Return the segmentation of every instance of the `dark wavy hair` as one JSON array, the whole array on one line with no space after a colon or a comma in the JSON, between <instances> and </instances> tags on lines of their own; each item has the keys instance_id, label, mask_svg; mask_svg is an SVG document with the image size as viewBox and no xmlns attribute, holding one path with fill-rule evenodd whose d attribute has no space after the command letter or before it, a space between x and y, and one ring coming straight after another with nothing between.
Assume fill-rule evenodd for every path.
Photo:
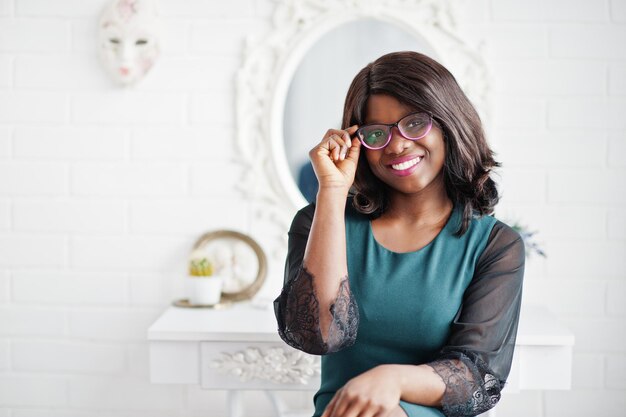
<instances>
[{"instance_id":1,"label":"dark wavy hair","mask_svg":"<svg viewBox=\"0 0 626 417\"><path fill-rule=\"evenodd\" d=\"M370 63L358 73L350 85L345 101L342 125L344 129L355 124L364 125L367 99L373 94L385 94L418 111L426 111L433 114L433 120L443 132L446 154L443 170L445 188L448 196L455 204L462 206L462 223L454 235L461 236L467 231L472 217L476 213L480 216L492 214L499 197L495 182L490 177L491 169L502 165L494 160L494 153L487 144L479 115L452 75L447 69L430 57L413 51L401 51L387 54ZM387 208L389 202L387 186L373 174L365 157L365 152L361 152L352 191L353 203L356 210L373 218L380 216Z\"/></svg>"}]
</instances>

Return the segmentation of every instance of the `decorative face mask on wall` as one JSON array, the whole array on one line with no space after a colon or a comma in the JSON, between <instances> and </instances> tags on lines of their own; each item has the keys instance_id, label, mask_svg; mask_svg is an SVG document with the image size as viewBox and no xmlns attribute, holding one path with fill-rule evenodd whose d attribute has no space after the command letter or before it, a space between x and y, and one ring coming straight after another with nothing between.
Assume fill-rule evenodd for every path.
<instances>
[{"instance_id":1,"label":"decorative face mask on wall","mask_svg":"<svg viewBox=\"0 0 626 417\"><path fill-rule=\"evenodd\" d=\"M112 0L104 9L99 24L99 53L101 60L107 71L117 83L126 86L133 85L143 78L152 67L159 55L159 26L154 3L150 0Z\"/></svg>"}]
</instances>

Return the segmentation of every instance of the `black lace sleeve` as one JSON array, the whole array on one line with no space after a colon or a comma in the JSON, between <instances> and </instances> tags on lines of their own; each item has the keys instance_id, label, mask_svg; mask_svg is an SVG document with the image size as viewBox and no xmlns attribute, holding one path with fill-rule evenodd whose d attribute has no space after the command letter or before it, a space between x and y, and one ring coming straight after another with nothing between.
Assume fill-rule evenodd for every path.
<instances>
[{"instance_id":1,"label":"black lace sleeve","mask_svg":"<svg viewBox=\"0 0 626 417\"><path fill-rule=\"evenodd\" d=\"M474 276L464 295L463 303L452 324L450 337L433 362L428 363L443 380L446 385L446 389L442 399L442 410L447 417L475 416L494 407L500 398L500 392L506 382L511 366L517 332L521 303L525 256L523 240L517 232L499 220L494 226L485 249L478 260Z\"/></svg>"},{"instance_id":2,"label":"black lace sleeve","mask_svg":"<svg viewBox=\"0 0 626 417\"><path fill-rule=\"evenodd\" d=\"M298 212L293 221L289 233L288 251L285 267L284 285L280 295L274 301L274 309L278 324L278 332L280 336L286 343L295 348L311 354L322 355L339 351L354 344L356 337L359 319L357 304L350 290L349 281L347 276L342 279L339 288L337 297L329 310L331 318L327 340L323 340L320 324L320 309L313 282L314 278L303 263L303 259L314 212L314 205L311 204Z\"/></svg>"}]
</instances>

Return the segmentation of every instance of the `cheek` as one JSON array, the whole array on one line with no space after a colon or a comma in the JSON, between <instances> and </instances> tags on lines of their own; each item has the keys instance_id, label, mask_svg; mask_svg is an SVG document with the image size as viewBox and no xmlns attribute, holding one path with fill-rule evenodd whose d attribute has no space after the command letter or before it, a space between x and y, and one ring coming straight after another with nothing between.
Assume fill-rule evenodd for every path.
<instances>
[{"instance_id":1,"label":"cheek","mask_svg":"<svg viewBox=\"0 0 626 417\"><path fill-rule=\"evenodd\" d=\"M438 154L440 155L439 160L442 165L445 163L447 152L445 143L441 143L441 145Z\"/></svg>"},{"instance_id":2,"label":"cheek","mask_svg":"<svg viewBox=\"0 0 626 417\"><path fill-rule=\"evenodd\" d=\"M117 54L115 50L107 48L103 48L101 52L102 61L103 61L105 66L108 68L112 69L116 69L119 67L120 61Z\"/></svg>"},{"instance_id":3,"label":"cheek","mask_svg":"<svg viewBox=\"0 0 626 417\"><path fill-rule=\"evenodd\" d=\"M154 63L158 56L158 50L155 48L150 48L142 51L138 57L138 60L141 61L143 66L147 66L146 65L150 66Z\"/></svg>"},{"instance_id":4,"label":"cheek","mask_svg":"<svg viewBox=\"0 0 626 417\"><path fill-rule=\"evenodd\" d=\"M365 153L365 156L366 160L370 167L374 167L378 165L378 161L380 160L380 152L382 151L378 151L362 148Z\"/></svg>"}]
</instances>

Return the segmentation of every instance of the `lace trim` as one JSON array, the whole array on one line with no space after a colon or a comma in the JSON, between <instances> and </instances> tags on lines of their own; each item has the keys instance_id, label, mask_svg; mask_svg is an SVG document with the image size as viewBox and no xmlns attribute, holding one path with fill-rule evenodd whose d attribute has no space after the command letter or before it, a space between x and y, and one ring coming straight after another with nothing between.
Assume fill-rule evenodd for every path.
<instances>
[{"instance_id":1,"label":"lace trim","mask_svg":"<svg viewBox=\"0 0 626 417\"><path fill-rule=\"evenodd\" d=\"M494 407L501 398L500 390L505 386L505 381L499 380L479 356L471 352L462 350L463 351L451 351L443 354L436 361L428 363L442 379L446 386L442 401L442 407L444 414L448 417L468 417L480 414Z\"/></svg>"},{"instance_id":2,"label":"lace trim","mask_svg":"<svg viewBox=\"0 0 626 417\"><path fill-rule=\"evenodd\" d=\"M340 284L337 297L329 309L331 320L328 333L327 341L323 340L320 325L320 314L319 301L316 296L313 282L314 276L303 266L294 279L288 282L283 289L279 298L280 316L278 333L285 342L295 348L311 354L321 355L336 352L355 344L359 320L358 307L349 287L349 281L347 276L343 277Z\"/></svg>"}]
</instances>

